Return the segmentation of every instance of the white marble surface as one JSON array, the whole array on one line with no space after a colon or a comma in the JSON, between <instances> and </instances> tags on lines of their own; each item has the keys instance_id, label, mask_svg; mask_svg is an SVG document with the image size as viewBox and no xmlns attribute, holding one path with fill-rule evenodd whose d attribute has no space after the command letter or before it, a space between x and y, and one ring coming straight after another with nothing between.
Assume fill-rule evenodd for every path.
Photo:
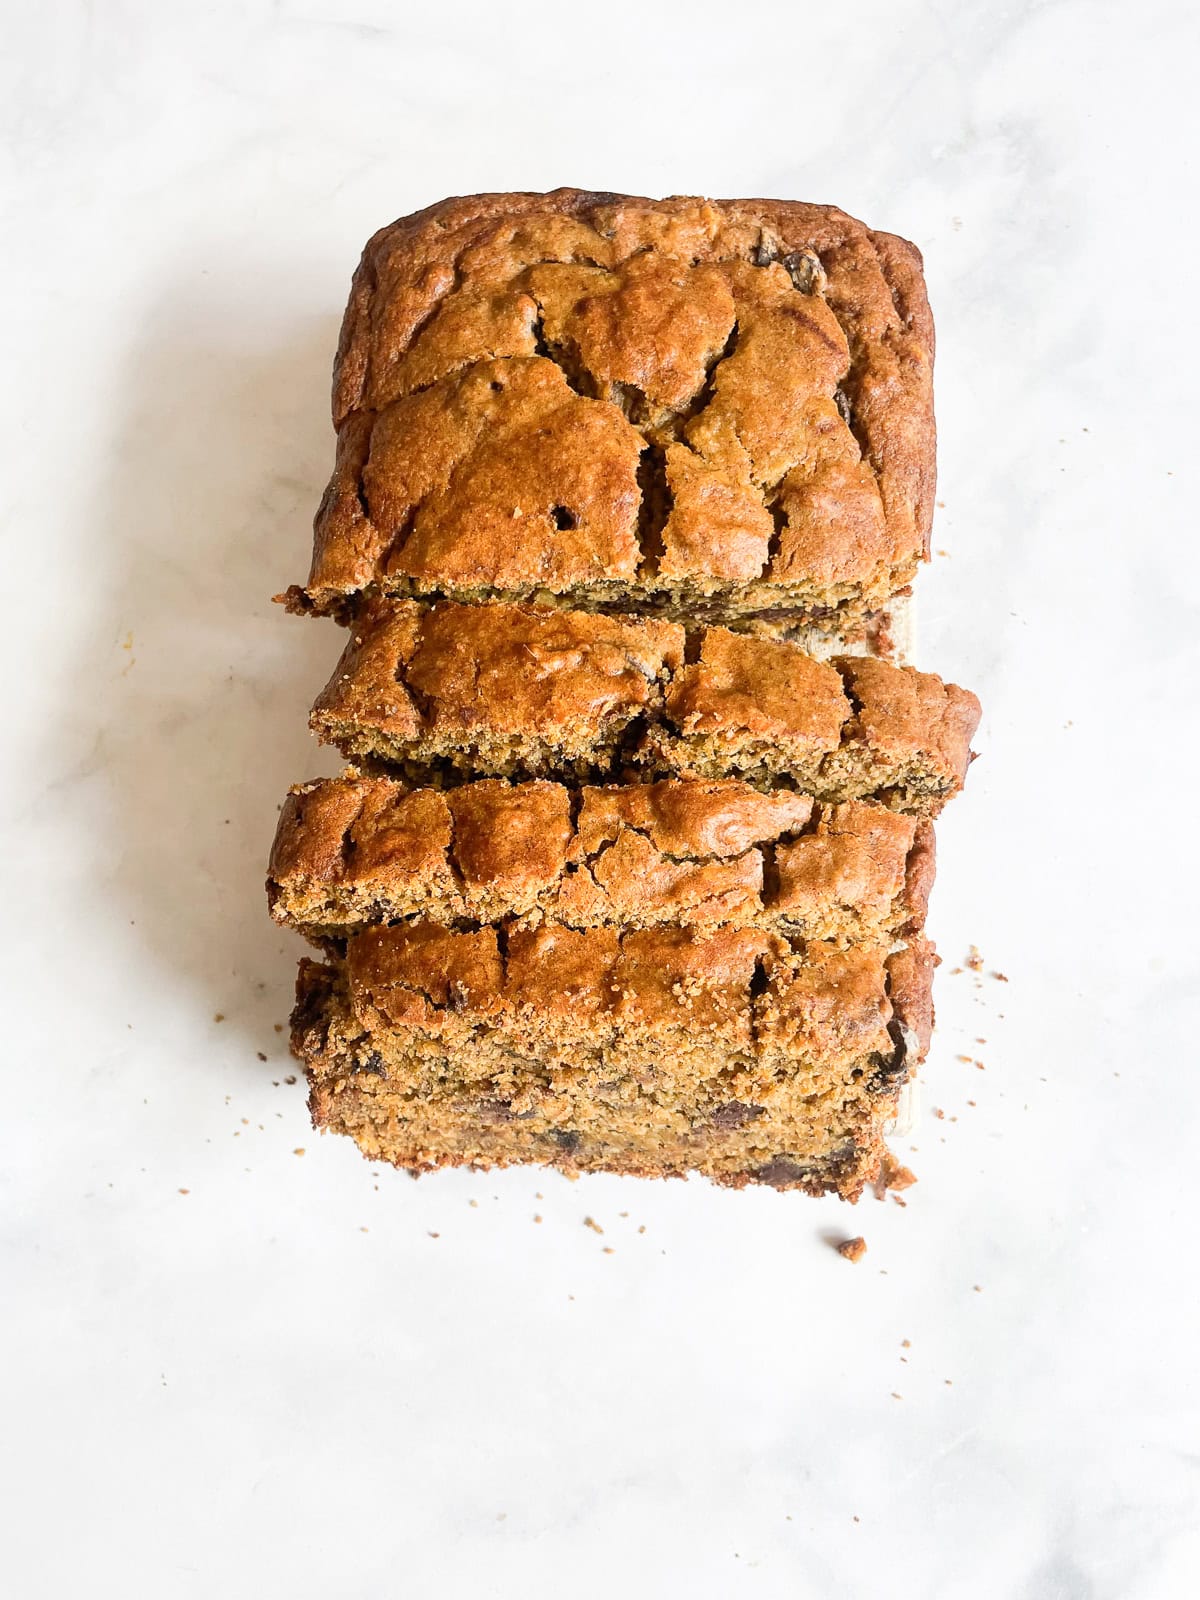
<instances>
[{"instance_id":1,"label":"white marble surface","mask_svg":"<svg viewBox=\"0 0 1200 1600\"><path fill-rule=\"evenodd\" d=\"M1021 1600L1166 1600L1198 1592L1200 1469L1193 1174L1197 1141L1197 678L1195 12L1184 0L1105 3L540 6L48 1L8 12L4 53L4 409L6 1082L0 1144L3 1589L14 1597L647 1596ZM303 720L337 648L333 626L289 620L268 597L304 570L309 519L331 458L326 376L350 267L373 227L449 192L561 183L648 192L758 193L831 200L921 243L939 324L940 554L922 580L921 661L980 690L988 712L967 794L945 817L933 929L946 956L907 1207L539 1175L405 1177L371 1172L347 1145L312 1136L280 1037L298 946L266 921L260 876L285 783L326 769ZM1012 981L952 973L972 942ZM852 1268L827 1240L861 1230L870 1254Z\"/></svg>"}]
</instances>

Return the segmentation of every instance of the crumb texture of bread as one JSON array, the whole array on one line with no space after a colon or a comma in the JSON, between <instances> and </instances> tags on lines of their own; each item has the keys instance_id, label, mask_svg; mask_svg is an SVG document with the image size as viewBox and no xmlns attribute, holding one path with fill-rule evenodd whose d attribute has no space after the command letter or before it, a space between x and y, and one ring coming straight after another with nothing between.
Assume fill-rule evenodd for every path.
<instances>
[{"instance_id":1,"label":"crumb texture of bread","mask_svg":"<svg viewBox=\"0 0 1200 1600\"><path fill-rule=\"evenodd\" d=\"M356 621L340 661L312 711L313 731L349 756L392 764L416 774L435 766L477 775L605 780L636 768L644 778L676 773L709 778L741 776L764 786L781 780L825 801L875 798L899 810L933 816L962 785L980 710L974 695L935 676L868 657L844 656L821 662L789 642L708 626L689 636L675 623L505 602L479 604L374 602Z\"/></svg>"},{"instance_id":2,"label":"crumb texture of bread","mask_svg":"<svg viewBox=\"0 0 1200 1600\"><path fill-rule=\"evenodd\" d=\"M531 929L458 931L428 922L361 932L329 964L302 963L293 1022L292 1046L307 1068L316 1123L350 1133L370 1156L417 1170L440 1164L492 1165L536 1159L573 1172L588 1168L671 1175L697 1170L724 1183L760 1182L856 1196L882 1170L884 1129L901 1087L923 1056L919 1015L935 963L931 945L918 937L893 950L795 942L755 929L573 929L547 924ZM901 984L892 974L907 961Z\"/></svg>"},{"instance_id":3,"label":"crumb texture of bread","mask_svg":"<svg viewBox=\"0 0 1200 1600\"><path fill-rule=\"evenodd\" d=\"M775 201L651 200L562 189L549 194L493 194L446 201L383 228L365 247L345 316L334 375L335 469L317 516L310 580L290 595L294 609L336 610L361 593L518 598L554 593L581 607L606 603L721 621L745 611L786 606L837 629L906 589L927 549L934 495L933 330L918 251L897 236L873 231L834 207Z\"/></svg>"},{"instance_id":4,"label":"crumb texture of bread","mask_svg":"<svg viewBox=\"0 0 1200 1600\"><path fill-rule=\"evenodd\" d=\"M374 924L418 917L451 925L516 919L561 922L571 927L754 926L837 944L893 940L923 926L932 876L933 831L930 823L857 800L825 807L790 789L764 793L739 780L670 779L652 783L571 787L545 781L478 780L447 789L415 788L398 779L351 773L293 789L281 812L268 873L272 915L320 945Z\"/></svg>"}]
</instances>

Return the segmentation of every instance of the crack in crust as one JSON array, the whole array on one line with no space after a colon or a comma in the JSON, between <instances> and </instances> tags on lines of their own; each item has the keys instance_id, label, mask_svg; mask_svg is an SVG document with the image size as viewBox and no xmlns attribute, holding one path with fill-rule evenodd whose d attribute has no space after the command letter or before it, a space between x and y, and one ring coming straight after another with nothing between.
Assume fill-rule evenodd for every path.
<instances>
[{"instance_id":1,"label":"crack in crust","mask_svg":"<svg viewBox=\"0 0 1200 1600\"><path fill-rule=\"evenodd\" d=\"M549 195L494 195L447 202L381 230L369 243L355 277L334 373L338 460L316 521L313 565L307 589L288 592L293 608L340 611L360 593L448 594L471 600L553 594L576 604L649 605L681 614L702 599L721 620L782 605L834 628L858 619L907 585L926 549L933 497L932 328L916 250L898 238L869 231L837 209L778 202L605 199L563 189Z\"/></svg>"},{"instance_id":2,"label":"crack in crust","mask_svg":"<svg viewBox=\"0 0 1200 1600\"><path fill-rule=\"evenodd\" d=\"M462 774L604 780L632 770L647 778L682 773L713 778L741 775L760 786L789 784L828 802L873 797L897 810L932 816L961 787L980 710L974 695L931 674L862 656L819 661L785 640L744 636L719 627L696 630L691 649L679 624L507 603L473 606L444 602L431 607L412 601L374 604L365 611L311 717L314 731L348 755L398 765L413 774L461 782Z\"/></svg>"},{"instance_id":3,"label":"crack in crust","mask_svg":"<svg viewBox=\"0 0 1200 1600\"><path fill-rule=\"evenodd\" d=\"M863 801L824 808L789 790L764 795L739 780L668 780L652 784L569 789L555 783L482 780L443 791L352 772L293 790L282 807L267 883L273 917L325 945L365 926L418 917L458 926L516 918L532 925L545 919L580 928L608 925L758 926L840 944L892 940L923 926L933 869L932 826Z\"/></svg>"}]
</instances>

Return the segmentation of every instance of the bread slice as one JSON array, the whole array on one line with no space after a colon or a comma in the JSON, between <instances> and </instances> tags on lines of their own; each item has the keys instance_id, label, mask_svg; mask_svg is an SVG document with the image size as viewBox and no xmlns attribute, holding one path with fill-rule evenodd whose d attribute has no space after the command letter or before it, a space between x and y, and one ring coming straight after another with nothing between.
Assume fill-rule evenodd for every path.
<instances>
[{"instance_id":1,"label":"bread slice","mask_svg":"<svg viewBox=\"0 0 1200 1600\"><path fill-rule=\"evenodd\" d=\"M932 816L961 787L980 710L975 696L937 677L870 657L812 658L790 642L711 627L688 637L680 625L506 602L473 606L402 601L367 607L311 717L314 731L349 755L400 765L408 771L602 780L633 768L643 775L741 776L761 786L784 783L827 802L872 797L898 810Z\"/></svg>"},{"instance_id":2,"label":"bread slice","mask_svg":"<svg viewBox=\"0 0 1200 1600\"><path fill-rule=\"evenodd\" d=\"M281 812L269 869L268 890L273 917L319 944L344 938L370 925L415 918L456 926L518 919L559 922L571 927L750 926L834 944L888 942L922 927L935 866L932 824L862 801L824 807L796 791L760 792L741 781L672 779L646 784L570 787L544 781L478 780L445 791L354 772L293 788Z\"/></svg>"},{"instance_id":3,"label":"bread slice","mask_svg":"<svg viewBox=\"0 0 1200 1600\"><path fill-rule=\"evenodd\" d=\"M317 517L309 582L288 592L292 609L346 613L361 595L556 599L575 609L609 607L722 623L764 612L848 634L910 583L927 547L934 497L933 330L918 251L901 238L869 229L835 207L760 200L647 199L563 189L547 194L495 194L448 200L382 229L368 243L351 288L334 375L335 470Z\"/></svg>"},{"instance_id":4,"label":"bread slice","mask_svg":"<svg viewBox=\"0 0 1200 1600\"><path fill-rule=\"evenodd\" d=\"M696 1171L726 1185L762 1184L856 1197L881 1168L883 1128L894 1112L900 1087L923 1057L929 1039L932 948L918 937L895 949L796 944L756 929L726 928L705 934L678 928L573 930L549 924L534 929L458 931L422 923L364 932L350 940L344 958L301 965L291 1044L308 1072L315 1125L350 1134L367 1156L418 1171L445 1165L494 1166L536 1160L568 1171L601 1170L665 1177Z\"/></svg>"}]
</instances>

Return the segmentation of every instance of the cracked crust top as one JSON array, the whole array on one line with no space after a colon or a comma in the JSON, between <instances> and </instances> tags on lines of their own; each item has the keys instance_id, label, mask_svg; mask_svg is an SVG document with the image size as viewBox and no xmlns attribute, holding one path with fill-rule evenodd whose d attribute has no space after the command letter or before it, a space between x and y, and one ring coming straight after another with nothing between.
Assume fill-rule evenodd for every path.
<instances>
[{"instance_id":1,"label":"cracked crust top","mask_svg":"<svg viewBox=\"0 0 1200 1600\"><path fill-rule=\"evenodd\" d=\"M332 678L315 705L311 724L320 737L351 755L422 767L440 763L480 775L610 777L632 762L645 769L716 778L744 774L762 782L784 778L822 799L841 800L874 796L901 810L934 813L961 787L980 710L975 696L930 674L864 657L818 661L787 641L706 628L692 636L698 659L685 663L687 639L681 625L500 601L478 606L374 601L359 619Z\"/></svg>"},{"instance_id":2,"label":"cracked crust top","mask_svg":"<svg viewBox=\"0 0 1200 1600\"><path fill-rule=\"evenodd\" d=\"M681 928L572 930L552 923L503 935L494 928L458 932L427 922L366 931L350 941L344 960L333 963L348 1024L332 1051L326 1037L327 1018L309 1016L302 1004L294 1020L293 1048L317 1075L357 1070L344 1054L348 1043L359 1062L408 1038L423 1058L436 1046L455 1055L470 1072L472 1042L515 1032L529 1060L566 1060L587 1047L659 1041L661 1071L685 1070L689 1051L718 1055L732 1051L769 1074L799 1063L841 1071L869 1064L889 1091L919 1061L926 1046L924 1026L934 959L929 943L919 938L891 953L878 946L843 949L817 943L792 950L784 940L758 930L726 928L703 934ZM894 1023L912 1031L910 1043L899 1040Z\"/></svg>"},{"instance_id":3,"label":"cracked crust top","mask_svg":"<svg viewBox=\"0 0 1200 1600\"><path fill-rule=\"evenodd\" d=\"M334 372L337 466L316 520L313 564L306 591L290 592L296 608L335 610L363 591L466 597L542 595L683 609L709 597L711 615L784 607L841 624L906 587L927 547L934 493L933 330L917 250L895 236L873 232L836 208L775 201L650 200L562 189L550 194L485 195L447 201L384 228L368 243L353 283Z\"/></svg>"},{"instance_id":4,"label":"cracked crust top","mask_svg":"<svg viewBox=\"0 0 1200 1600\"><path fill-rule=\"evenodd\" d=\"M666 780L657 783L571 789L549 782L476 781L451 790L413 789L396 779L350 774L295 788L284 803L272 853L268 886L273 916L321 942L379 922L418 915L441 922L546 919L577 927L605 925L762 925L835 943L893 937L923 925L932 875L932 825L859 801L826 808L791 790L764 794L737 780Z\"/></svg>"}]
</instances>

